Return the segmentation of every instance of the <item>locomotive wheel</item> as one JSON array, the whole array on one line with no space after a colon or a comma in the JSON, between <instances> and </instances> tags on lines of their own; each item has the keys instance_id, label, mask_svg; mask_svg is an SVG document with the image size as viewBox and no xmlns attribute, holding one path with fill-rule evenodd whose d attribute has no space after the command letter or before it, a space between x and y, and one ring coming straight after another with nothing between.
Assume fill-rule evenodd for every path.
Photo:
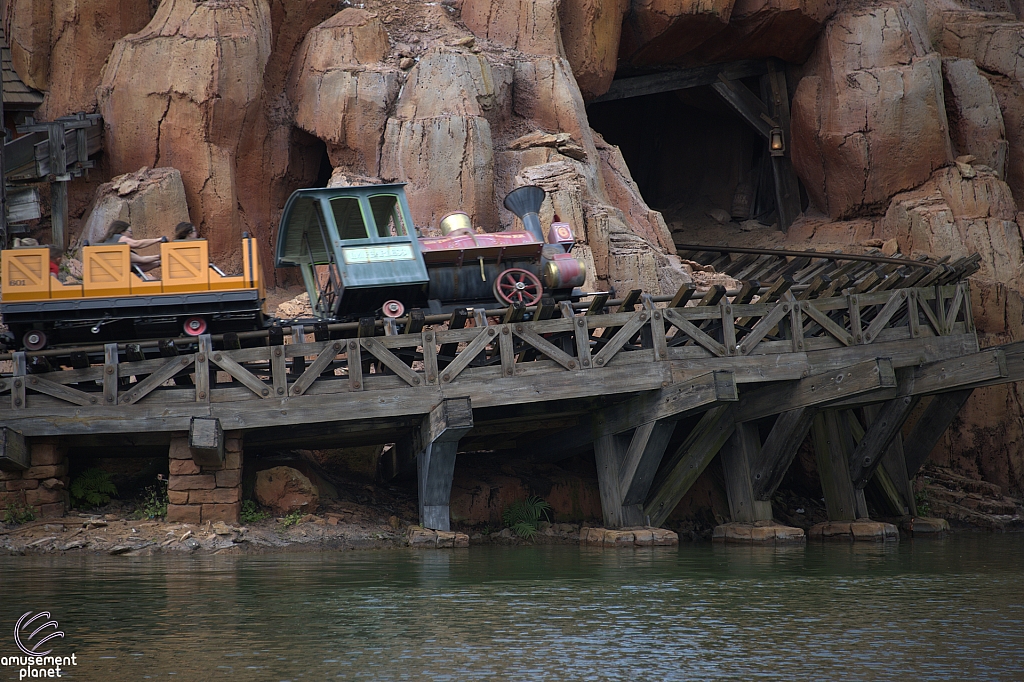
<instances>
[{"instance_id":1,"label":"locomotive wheel","mask_svg":"<svg viewBox=\"0 0 1024 682\"><path fill-rule=\"evenodd\" d=\"M42 350L46 345L48 340L45 332L38 330L29 330L23 335L22 342L25 349L29 351L35 351Z\"/></svg>"},{"instance_id":2,"label":"locomotive wheel","mask_svg":"<svg viewBox=\"0 0 1024 682\"><path fill-rule=\"evenodd\" d=\"M201 317L191 317L186 319L183 325L183 330L186 335L191 336L199 336L206 332L207 326L206 321Z\"/></svg>"},{"instance_id":3,"label":"locomotive wheel","mask_svg":"<svg viewBox=\"0 0 1024 682\"><path fill-rule=\"evenodd\" d=\"M394 318L400 317L405 311L405 307L400 301L394 300L389 300L384 303L382 307L382 312L385 317Z\"/></svg>"},{"instance_id":4,"label":"locomotive wheel","mask_svg":"<svg viewBox=\"0 0 1024 682\"><path fill-rule=\"evenodd\" d=\"M527 270L519 268L510 268L501 272L496 279L493 286L493 294L498 301L508 305L519 302L527 306L535 305L541 298L543 291L542 283L534 274Z\"/></svg>"}]
</instances>

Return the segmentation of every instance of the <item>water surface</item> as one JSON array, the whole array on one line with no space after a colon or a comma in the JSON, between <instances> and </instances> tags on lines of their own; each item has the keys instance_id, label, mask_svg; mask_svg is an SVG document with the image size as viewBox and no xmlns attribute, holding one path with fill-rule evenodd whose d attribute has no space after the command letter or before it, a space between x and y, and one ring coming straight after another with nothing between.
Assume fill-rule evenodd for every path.
<instances>
[{"instance_id":1,"label":"water surface","mask_svg":"<svg viewBox=\"0 0 1024 682\"><path fill-rule=\"evenodd\" d=\"M1024 536L964 535L941 540L905 540L897 546L836 544L775 549L700 544L641 550L608 550L572 547L474 547L467 550L399 550L257 556L147 557L0 557L0 655L15 655L12 626L25 611L49 610L67 636L55 641L54 654L76 653L79 665L64 675L70 680L296 680L370 679L389 680L644 680L737 679L818 680L1024 680ZM18 679L17 668L0 668L0 679Z\"/></svg>"}]
</instances>

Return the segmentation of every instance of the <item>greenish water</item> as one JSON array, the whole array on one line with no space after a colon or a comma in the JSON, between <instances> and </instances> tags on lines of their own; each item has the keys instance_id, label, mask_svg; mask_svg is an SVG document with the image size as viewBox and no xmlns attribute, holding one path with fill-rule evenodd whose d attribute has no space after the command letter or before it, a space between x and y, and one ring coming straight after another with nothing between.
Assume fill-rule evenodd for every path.
<instances>
[{"instance_id":1,"label":"greenish water","mask_svg":"<svg viewBox=\"0 0 1024 682\"><path fill-rule=\"evenodd\" d=\"M963 535L941 540L905 540L897 546L834 544L780 549L701 545L623 551L570 547L501 548L435 551L400 550L243 557L0 557L0 656L16 656L12 626L25 611L48 610L67 637L53 640L54 655L75 653L78 664L64 678L104 682L127 680L316 680L339 679L654 680L697 679L862 680L1024 680L1024 536ZM18 679L17 667L0 668L0 679Z\"/></svg>"}]
</instances>

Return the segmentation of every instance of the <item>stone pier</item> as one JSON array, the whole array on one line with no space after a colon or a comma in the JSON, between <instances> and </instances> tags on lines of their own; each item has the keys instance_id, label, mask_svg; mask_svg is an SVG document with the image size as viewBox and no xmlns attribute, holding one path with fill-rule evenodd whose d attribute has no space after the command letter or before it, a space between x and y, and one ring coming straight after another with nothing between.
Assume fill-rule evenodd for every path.
<instances>
[{"instance_id":1,"label":"stone pier","mask_svg":"<svg viewBox=\"0 0 1024 682\"><path fill-rule=\"evenodd\" d=\"M226 432L223 437L223 459L218 463L200 455L201 464L197 462L187 434L172 438L169 449L169 473L167 521L198 524L210 521L239 522L241 497L242 441L241 432Z\"/></svg>"},{"instance_id":2,"label":"stone pier","mask_svg":"<svg viewBox=\"0 0 1024 682\"><path fill-rule=\"evenodd\" d=\"M9 506L22 507L31 507L36 515L42 518L59 518L65 514L70 505L68 489L70 482L68 475L67 447L58 437L32 439L29 443L22 439L19 446L23 445L24 459L18 464L13 457L5 460L10 465L8 469L18 469L20 465L29 465L21 470L0 470L0 513ZM11 436L18 437L8 431Z\"/></svg>"}]
</instances>

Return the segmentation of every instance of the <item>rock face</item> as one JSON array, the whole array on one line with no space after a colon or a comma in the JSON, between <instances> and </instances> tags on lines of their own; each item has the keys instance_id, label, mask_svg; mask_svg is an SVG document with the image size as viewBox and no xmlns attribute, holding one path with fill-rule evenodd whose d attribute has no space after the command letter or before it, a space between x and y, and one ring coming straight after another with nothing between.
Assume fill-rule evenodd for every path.
<instances>
[{"instance_id":1,"label":"rock face","mask_svg":"<svg viewBox=\"0 0 1024 682\"><path fill-rule=\"evenodd\" d=\"M193 220L210 241L210 250L232 267L237 259L241 230L238 212L239 196L236 179L236 153L244 133L258 115L263 73L270 51L270 22L266 3L261 0L227 0L223 2L197 4L188 0L164 0L150 23L143 30L117 42L107 62L99 92L100 106L106 128L106 149L113 172L131 172L143 166L172 166L180 170Z\"/></svg>"},{"instance_id":2,"label":"rock face","mask_svg":"<svg viewBox=\"0 0 1024 682\"><path fill-rule=\"evenodd\" d=\"M175 226L180 222L189 220L185 192L180 172L174 168L143 169L136 172L119 176L102 185L97 189L92 209L84 221L81 234L82 239L94 244L102 240L111 221L122 220L132 224L135 238L144 239L164 236L173 237Z\"/></svg>"},{"instance_id":3,"label":"rock face","mask_svg":"<svg viewBox=\"0 0 1024 682\"><path fill-rule=\"evenodd\" d=\"M285 514L296 511L309 512L315 511L319 501L319 490L300 472L290 467L280 466L260 471L257 475L255 487L255 497L261 505L271 508L277 513Z\"/></svg>"},{"instance_id":4,"label":"rock face","mask_svg":"<svg viewBox=\"0 0 1024 682\"><path fill-rule=\"evenodd\" d=\"M605 93L613 80L616 67L623 20L630 3L625 0L563 0L559 5L559 20L561 38L565 53L584 99L591 99Z\"/></svg>"},{"instance_id":5,"label":"rock face","mask_svg":"<svg viewBox=\"0 0 1024 682\"><path fill-rule=\"evenodd\" d=\"M638 66L679 62L688 53L711 40L728 25L735 0L641 0L632 3L624 23L620 52L620 57Z\"/></svg>"},{"instance_id":6,"label":"rock face","mask_svg":"<svg viewBox=\"0 0 1024 682\"><path fill-rule=\"evenodd\" d=\"M952 161L942 87L940 55L932 51L918 5L895 5L840 12L826 27L812 60L810 74L799 82L792 106L792 161L815 206L835 219L878 210L894 193L920 185L938 168Z\"/></svg>"},{"instance_id":7,"label":"rock face","mask_svg":"<svg viewBox=\"0 0 1024 682\"><path fill-rule=\"evenodd\" d=\"M955 156L970 155L994 170L999 178L1004 178L1008 147L1003 119L995 93L987 78L981 74L971 59L944 58L942 64L945 88L945 102Z\"/></svg>"},{"instance_id":8,"label":"rock face","mask_svg":"<svg viewBox=\"0 0 1024 682\"><path fill-rule=\"evenodd\" d=\"M563 50L559 28L558 2L551 0L463 0L461 15L462 20L473 34L480 38L485 38L498 44L529 54L562 55Z\"/></svg>"},{"instance_id":9,"label":"rock face","mask_svg":"<svg viewBox=\"0 0 1024 682\"><path fill-rule=\"evenodd\" d=\"M471 52L454 49L438 49L428 52L410 74L397 104L395 116L388 121L384 134L380 176L389 181L405 180L410 183L407 192L414 220L418 226L436 227L441 217L454 210L462 210L470 215L475 224L493 230L497 225L493 148L490 121L484 116L508 96L498 88L507 87L508 81L496 80L487 61Z\"/></svg>"},{"instance_id":10,"label":"rock face","mask_svg":"<svg viewBox=\"0 0 1024 682\"><path fill-rule=\"evenodd\" d=\"M377 64L385 57L388 39L381 23L364 10L349 8L310 30L300 49L289 84L289 96L297 105L295 121L298 126L326 142L332 166L359 168L371 176L379 174L380 152L380 137L367 132L383 130L389 109L398 95L400 70Z\"/></svg>"}]
</instances>

